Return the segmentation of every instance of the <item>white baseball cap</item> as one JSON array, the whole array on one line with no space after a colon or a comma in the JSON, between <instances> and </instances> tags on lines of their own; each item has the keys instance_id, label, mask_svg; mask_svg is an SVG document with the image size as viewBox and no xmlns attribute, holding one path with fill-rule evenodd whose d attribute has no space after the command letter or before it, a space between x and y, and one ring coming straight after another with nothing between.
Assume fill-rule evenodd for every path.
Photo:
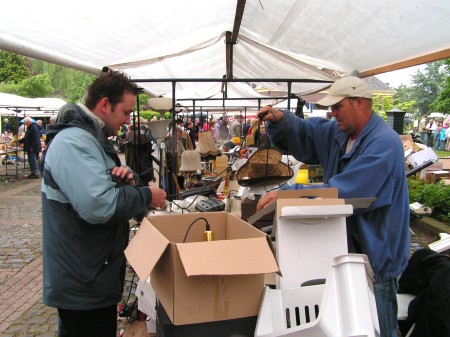
<instances>
[{"instance_id":1,"label":"white baseball cap","mask_svg":"<svg viewBox=\"0 0 450 337\"><path fill-rule=\"evenodd\" d=\"M361 97L369 99L372 99L372 94L368 86L364 81L357 77L349 76L348 77L344 77L336 81L332 84L326 97L316 102L316 104L324 106L330 106L335 104L348 97L354 98Z\"/></svg>"}]
</instances>

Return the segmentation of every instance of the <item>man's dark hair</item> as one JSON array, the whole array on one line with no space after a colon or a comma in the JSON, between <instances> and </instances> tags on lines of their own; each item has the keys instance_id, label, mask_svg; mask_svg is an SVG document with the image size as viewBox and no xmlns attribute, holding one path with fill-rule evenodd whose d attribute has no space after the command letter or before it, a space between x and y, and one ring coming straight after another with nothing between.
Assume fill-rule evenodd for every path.
<instances>
[{"instance_id":1,"label":"man's dark hair","mask_svg":"<svg viewBox=\"0 0 450 337\"><path fill-rule=\"evenodd\" d=\"M131 82L129 77L122 72L110 70L103 73L89 86L85 102L85 106L89 109L92 110L101 99L105 97L110 101L113 106L122 101L123 95L126 91L137 95L141 91L135 83Z\"/></svg>"}]
</instances>

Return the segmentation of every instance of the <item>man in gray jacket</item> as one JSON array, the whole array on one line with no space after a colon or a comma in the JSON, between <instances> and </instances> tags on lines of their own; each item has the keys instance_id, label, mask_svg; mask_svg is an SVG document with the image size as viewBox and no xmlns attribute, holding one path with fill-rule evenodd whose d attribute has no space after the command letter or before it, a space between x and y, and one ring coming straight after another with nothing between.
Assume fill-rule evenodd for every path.
<instances>
[{"instance_id":1,"label":"man in gray jacket","mask_svg":"<svg viewBox=\"0 0 450 337\"><path fill-rule=\"evenodd\" d=\"M126 265L124 250L128 243L129 219L143 216L148 207L164 207L166 194L163 190L153 186L137 186L133 172L127 166L122 166L113 146L106 138L116 135L120 126L130 122L130 115L134 110L138 88L121 72L108 71L95 80L89 87L85 105L68 103L60 109L57 123L49 127L47 136L50 140L44 158L42 193L43 233L43 299L45 304L59 309L59 337L115 337L117 325L117 304L122 298Z\"/></svg>"}]
</instances>

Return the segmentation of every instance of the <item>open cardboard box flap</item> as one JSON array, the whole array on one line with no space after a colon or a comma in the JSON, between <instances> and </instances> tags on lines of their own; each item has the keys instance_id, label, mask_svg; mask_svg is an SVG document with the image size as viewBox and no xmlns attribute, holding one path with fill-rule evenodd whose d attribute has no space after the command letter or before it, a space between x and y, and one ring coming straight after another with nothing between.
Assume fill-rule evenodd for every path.
<instances>
[{"instance_id":1,"label":"open cardboard box flap","mask_svg":"<svg viewBox=\"0 0 450 337\"><path fill-rule=\"evenodd\" d=\"M126 257L141 280L147 279L156 264L170 243L156 228L152 226L148 220L144 218L138 230L125 251ZM147 254L141 254L144 250ZM151 249L147 248L151 247Z\"/></svg>"},{"instance_id":2,"label":"open cardboard box flap","mask_svg":"<svg viewBox=\"0 0 450 337\"><path fill-rule=\"evenodd\" d=\"M211 229L217 233L218 240L210 242L171 242L160 230L165 228L165 234L174 237L170 227L175 228L179 226L171 226L165 221L159 221L157 225L153 224L151 219L144 218L139 229L125 251L126 257L141 280L147 278L169 245L175 244L187 276L204 275L241 275L262 274L280 272L274 254L274 249L269 237L260 231L250 226L246 227L233 222L233 215L218 212L207 214L211 222ZM180 224L180 219L189 219L182 222L189 224L193 219L198 218L198 214L189 215L159 216L158 219L170 219L172 224ZM222 226L220 220L227 221L226 226ZM166 226L159 226L165 222ZM220 232L225 229L225 232Z\"/></svg>"},{"instance_id":3,"label":"open cardboard box flap","mask_svg":"<svg viewBox=\"0 0 450 337\"><path fill-rule=\"evenodd\" d=\"M266 238L255 238L251 239L227 240L191 243L177 244L178 251L187 276L212 275L237 275L260 274L271 273L279 271L275 258L271 251L267 249L267 242Z\"/></svg>"}]
</instances>

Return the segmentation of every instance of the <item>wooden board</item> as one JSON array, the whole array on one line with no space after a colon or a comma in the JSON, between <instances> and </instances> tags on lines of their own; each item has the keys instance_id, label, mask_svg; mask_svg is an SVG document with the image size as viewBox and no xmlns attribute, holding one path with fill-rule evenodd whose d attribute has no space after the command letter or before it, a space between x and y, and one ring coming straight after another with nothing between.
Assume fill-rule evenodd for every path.
<instances>
[{"instance_id":1,"label":"wooden board","mask_svg":"<svg viewBox=\"0 0 450 337\"><path fill-rule=\"evenodd\" d=\"M156 334L151 334L147 332L147 328L146 323L145 321L136 321L132 323L129 323L126 327L125 333L124 333L123 337L156 337Z\"/></svg>"}]
</instances>

